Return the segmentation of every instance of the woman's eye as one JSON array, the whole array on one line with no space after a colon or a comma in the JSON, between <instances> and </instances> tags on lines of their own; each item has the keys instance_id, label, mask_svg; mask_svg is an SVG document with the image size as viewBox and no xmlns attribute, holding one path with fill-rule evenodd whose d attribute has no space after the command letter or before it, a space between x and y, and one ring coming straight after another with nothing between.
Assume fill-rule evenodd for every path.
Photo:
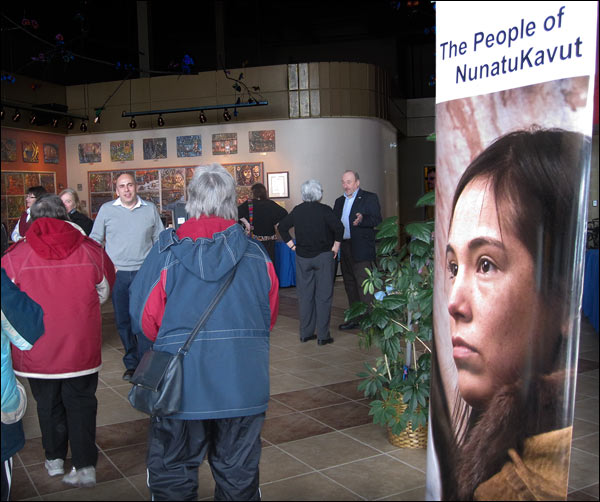
<instances>
[{"instance_id":1,"label":"woman's eye","mask_svg":"<svg viewBox=\"0 0 600 502\"><path fill-rule=\"evenodd\" d=\"M479 271L485 274L486 274L495 270L496 268L492 261L486 258L482 258L479 263L478 267Z\"/></svg>"},{"instance_id":2,"label":"woman's eye","mask_svg":"<svg viewBox=\"0 0 600 502\"><path fill-rule=\"evenodd\" d=\"M450 278L452 279L457 276L458 270L458 266L456 263L450 262L449 262L447 266L447 268L450 274Z\"/></svg>"}]
</instances>

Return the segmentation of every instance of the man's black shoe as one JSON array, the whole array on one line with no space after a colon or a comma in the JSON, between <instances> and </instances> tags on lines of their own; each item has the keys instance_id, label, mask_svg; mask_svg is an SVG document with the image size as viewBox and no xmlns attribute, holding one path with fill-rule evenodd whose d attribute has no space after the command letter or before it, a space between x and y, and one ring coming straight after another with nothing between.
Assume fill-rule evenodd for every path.
<instances>
[{"instance_id":1,"label":"man's black shoe","mask_svg":"<svg viewBox=\"0 0 600 502\"><path fill-rule=\"evenodd\" d=\"M311 335L313 336L304 337L306 338L301 338L300 341L304 343L305 342L309 342L307 341L313 340L317 338L317 335Z\"/></svg>"},{"instance_id":2,"label":"man's black shoe","mask_svg":"<svg viewBox=\"0 0 600 502\"><path fill-rule=\"evenodd\" d=\"M324 345L335 342L334 341L334 340L331 336L330 338L322 340L318 340L318 345Z\"/></svg>"},{"instance_id":3,"label":"man's black shoe","mask_svg":"<svg viewBox=\"0 0 600 502\"><path fill-rule=\"evenodd\" d=\"M123 375L122 379L129 382L131 379L135 371L134 369L127 369Z\"/></svg>"},{"instance_id":4,"label":"man's black shoe","mask_svg":"<svg viewBox=\"0 0 600 502\"><path fill-rule=\"evenodd\" d=\"M341 324L338 327L339 330L346 330L355 329L359 327L359 323L352 321L348 321L348 322Z\"/></svg>"}]
</instances>

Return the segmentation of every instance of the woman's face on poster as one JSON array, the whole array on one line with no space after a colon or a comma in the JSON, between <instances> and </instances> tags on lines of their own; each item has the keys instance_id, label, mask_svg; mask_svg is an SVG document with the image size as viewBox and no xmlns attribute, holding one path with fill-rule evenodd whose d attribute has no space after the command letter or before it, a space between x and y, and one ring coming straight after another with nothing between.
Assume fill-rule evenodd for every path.
<instances>
[{"instance_id":1,"label":"woman's face on poster","mask_svg":"<svg viewBox=\"0 0 600 502\"><path fill-rule=\"evenodd\" d=\"M501 228L492 186L485 180L476 178L467 185L457 201L450 229L446 255L448 282L448 301L454 361L457 369L459 392L465 401L476 409L486 405L500 386L516 381L524 372L533 354L540 350L540 342L542 305L536 292L534 277L534 262L527 249L506 224Z\"/></svg>"}]
</instances>

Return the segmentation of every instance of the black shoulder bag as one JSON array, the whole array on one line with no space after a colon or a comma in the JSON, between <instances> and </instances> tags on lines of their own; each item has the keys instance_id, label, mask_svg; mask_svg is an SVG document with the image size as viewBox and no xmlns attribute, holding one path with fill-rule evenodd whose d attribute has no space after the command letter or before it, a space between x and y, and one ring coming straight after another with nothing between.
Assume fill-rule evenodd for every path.
<instances>
[{"instance_id":1,"label":"black shoulder bag","mask_svg":"<svg viewBox=\"0 0 600 502\"><path fill-rule=\"evenodd\" d=\"M163 351L148 350L142 358L131 379L133 386L128 396L129 401L133 407L152 416L168 416L180 412L183 387L183 357L187 354L196 335L201 329L231 283L235 274L237 265L225 281L200 319L185 343L175 354Z\"/></svg>"}]
</instances>

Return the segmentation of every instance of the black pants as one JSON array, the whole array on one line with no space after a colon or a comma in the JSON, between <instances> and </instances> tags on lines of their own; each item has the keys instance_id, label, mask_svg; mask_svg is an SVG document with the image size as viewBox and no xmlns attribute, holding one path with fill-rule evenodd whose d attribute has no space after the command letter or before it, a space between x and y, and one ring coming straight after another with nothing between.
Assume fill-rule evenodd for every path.
<instances>
[{"instance_id":1,"label":"black pants","mask_svg":"<svg viewBox=\"0 0 600 502\"><path fill-rule=\"evenodd\" d=\"M369 305L372 300L372 295L364 294L362 284L368 276L364 268L371 268L373 262L367 261L355 261L352 255L352 249L351 240L348 239L341 242L341 255L340 262L344 285L350 306L355 302L360 301Z\"/></svg>"},{"instance_id":2,"label":"black pants","mask_svg":"<svg viewBox=\"0 0 600 502\"><path fill-rule=\"evenodd\" d=\"M90 466L96 466L98 454L95 443L97 404L97 400L95 394L98 382L98 372L88 375L63 379L41 379L29 378L30 387L37 404L38 416L46 459L65 459L70 440L73 466L78 469Z\"/></svg>"},{"instance_id":3,"label":"black pants","mask_svg":"<svg viewBox=\"0 0 600 502\"><path fill-rule=\"evenodd\" d=\"M149 443L147 457L148 483L153 500L197 500L198 480L198 469L207 456L216 485L214 496L214 501L229 500L241 501L250 500L260 500L259 483L259 464L261 452L261 440L260 436L265 416L263 412L257 415L223 419L193 420L184 420L153 417L149 433Z\"/></svg>"}]
</instances>

